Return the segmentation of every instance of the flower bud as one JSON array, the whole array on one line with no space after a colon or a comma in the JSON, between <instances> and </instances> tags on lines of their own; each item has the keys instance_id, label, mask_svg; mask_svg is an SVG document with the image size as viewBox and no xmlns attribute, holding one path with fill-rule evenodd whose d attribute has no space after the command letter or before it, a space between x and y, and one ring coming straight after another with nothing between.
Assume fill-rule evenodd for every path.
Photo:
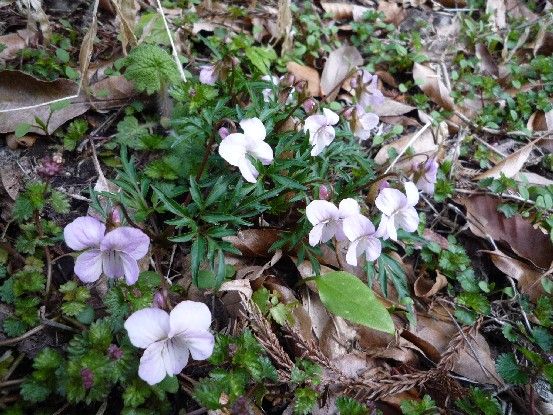
<instances>
[{"instance_id":1,"label":"flower bud","mask_svg":"<svg viewBox=\"0 0 553 415\"><path fill-rule=\"evenodd\" d=\"M221 139L225 139L230 133L230 132L227 127L223 127L219 128L218 132Z\"/></svg>"},{"instance_id":2,"label":"flower bud","mask_svg":"<svg viewBox=\"0 0 553 415\"><path fill-rule=\"evenodd\" d=\"M166 296L162 293L164 292L156 291L153 297L153 306L156 308L162 309L165 308L165 304Z\"/></svg>"},{"instance_id":3,"label":"flower bud","mask_svg":"<svg viewBox=\"0 0 553 415\"><path fill-rule=\"evenodd\" d=\"M123 356L123 352L121 348L114 344L110 344L107 351L108 356L111 360L115 361L121 359Z\"/></svg>"},{"instance_id":4,"label":"flower bud","mask_svg":"<svg viewBox=\"0 0 553 415\"><path fill-rule=\"evenodd\" d=\"M87 368L83 368L80 373L82 381L83 387L86 391L92 388L94 384L94 374L91 369Z\"/></svg>"},{"instance_id":5,"label":"flower bud","mask_svg":"<svg viewBox=\"0 0 553 415\"><path fill-rule=\"evenodd\" d=\"M315 110L317 106L317 102L312 98L310 98L303 102L302 106L304 110L307 114L312 114Z\"/></svg>"},{"instance_id":6,"label":"flower bud","mask_svg":"<svg viewBox=\"0 0 553 415\"><path fill-rule=\"evenodd\" d=\"M110 215L111 222L115 225L120 225L121 223L121 213L119 208L117 207L115 207L111 212L111 217Z\"/></svg>"},{"instance_id":7,"label":"flower bud","mask_svg":"<svg viewBox=\"0 0 553 415\"><path fill-rule=\"evenodd\" d=\"M45 156L41 161L37 169L37 173L44 178L50 178L58 175L61 173L63 165L63 160L60 155L57 153L52 156L54 157Z\"/></svg>"},{"instance_id":8,"label":"flower bud","mask_svg":"<svg viewBox=\"0 0 553 415\"><path fill-rule=\"evenodd\" d=\"M345 109L342 114L345 119L347 120L351 120L353 117L353 113L355 109L355 107L349 107Z\"/></svg>"},{"instance_id":9,"label":"flower bud","mask_svg":"<svg viewBox=\"0 0 553 415\"><path fill-rule=\"evenodd\" d=\"M287 87L291 87L294 85L295 81L295 76L292 74L287 74L281 78L279 83L284 86Z\"/></svg>"},{"instance_id":10,"label":"flower bud","mask_svg":"<svg viewBox=\"0 0 553 415\"><path fill-rule=\"evenodd\" d=\"M295 88L298 93L300 95L306 92L307 88L307 81L303 80L299 80L295 85Z\"/></svg>"},{"instance_id":11,"label":"flower bud","mask_svg":"<svg viewBox=\"0 0 553 415\"><path fill-rule=\"evenodd\" d=\"M323 184L319 188L319 199L325 200L329 200L330 198L331 192L327 186Z\"/></svg>"},{"instance_id":12,"label":"flower bud","mask_svg":"<svg viewBox=\"0 0 553 415\"><path fill-rule=\"evenodd\" d=\"M358 82L357 77L355 77L350 80L350 86L352 89L356 89L358 85Z\"/></svg>"}]
</instances>

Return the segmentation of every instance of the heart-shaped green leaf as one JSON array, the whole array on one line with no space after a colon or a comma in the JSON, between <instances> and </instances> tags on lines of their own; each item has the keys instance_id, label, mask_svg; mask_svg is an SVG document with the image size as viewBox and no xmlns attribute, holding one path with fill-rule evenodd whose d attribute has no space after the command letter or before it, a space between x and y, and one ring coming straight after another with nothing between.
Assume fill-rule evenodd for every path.
<instances>
[{"instance_id":1,"label":"heart-shaped green leaf","mask_svg":"<svg viewBox=\"0 0 553 415\"><path fill-rule=\"evenodd\" d=\"M355 276L349 273L341 271L337 271L328 273L314 279L319 291L320 299L330 312L354 323L359 324L381 331L392 334L395 330L393 321L389 313L382 303L378 300L370 288Z\"/></svg>"}]
</instances>

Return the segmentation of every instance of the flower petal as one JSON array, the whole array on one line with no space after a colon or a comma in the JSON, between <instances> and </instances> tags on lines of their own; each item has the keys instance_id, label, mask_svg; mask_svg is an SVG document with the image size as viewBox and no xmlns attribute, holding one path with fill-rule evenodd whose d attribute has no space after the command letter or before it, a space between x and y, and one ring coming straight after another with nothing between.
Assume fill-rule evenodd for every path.
<instances>
[{"instance_id":1,"label":"flower petal","mask_svg":"<svg viewBox=\"0 0 553 415\"><path fill-rule=\"evenodd\" d=\"M356 214L348 217L343 220L343 229L344 233L348 239L352 242L362 237L366 236L375 235L375 228L373 224L369 219L364 216L360 214Z\"/></svg>"},{"instance_id":2,"label":"flower petal","mask_svg":"<svg viewBox=\"0 0 553 415\"><path fill-rule=\"evenodd\" d=\"M121 258L121 253L113 250L103 251L102 254L103 270L105 275L110 278L116 278L124 276L124 271L123 262Z\"/></svg>"},{"instance_id":3,"label":"flower petal","mask_svg":"<svg viewBox=\"0 0 553 415\"><path fill-rule=\"evenodd\" d=\"M193 359L198 360L203 360L207 359L212 355L215 341L213 334L206 330L192 330L186 332L186 335L181 335L176 337L180 342L184 342L187 346Z\"/></svg>"},{"instance_id":4,"label":"flower petal","mask_svg":"<svg viewBox=\"0 0 553 415\"><path fill-rule=\"evenodd\" d=\"M215 84L217 80L217 74L213 65L204 65L206 66L202 66L199 75L199 81L203 84L211 85L215 85Z\"/></svg>"},{"instance_id":5,"label":"flower petal","mask_svg":"<svg viewBox=\"0 0 553 415\"><path fill-rule=\"evenodd\" d=\"M269 144L263 141L256 140L249 143L248 144L247 152L254 157L260 161L264 165L269 165L273 160L273 151Z\"/></svg>"},{"instance_id":6,"label":"flower petal","mask_svg":"<svg viewBox=\"0 0 553 415\"><path fill-rule=\"evenodd\" d=\"M371 112L363 114L359 119L359 122L363 129L369 131L373 129L378 125L379 121L379 116Z\"/></svg>"},{"instance_id":7,"label":"flower petal","mask_svg":"<svg viewBox=\"0 0 553 415\"><path fill-rule=\"evenodd\" d=\"M379 257L381 253L382 247L380 240L374 237L364 239L364 248L365 256L367 261L375 261Z\"/></svg>"},{"instance_id":8,"label":"flower petal","mask_svg":"<svg viewBox=\"0 0 553 415\"><path fill-rule=\"evenodd\" d=\"M380 192L375 201L376 207L383 213L388 216L392 216L393 212L402 207L406 204L406 196L400 191L396 189L390 188L383 188Z\"/></svg>"},{"instance_id":9,"label":"flower petal","mask_svg":"<svg viewBox=\"0 0 553 415\"><path fill-rule=\"evenodd\" d=\"M259 140L263 141L266 136L266 130L263 124L259 118L255 117L250 119L244 119L240 121L240 125L244 132L244 134L247 140Z\"/></svg>"},{"instance_id":10,"label":"flower petal","mask_svg":"<svg viewBox=\"0 0 553 415\"><path fill-rule=\"evenodd\" d=\"M251 161L246 158L244 158L238 165L238 167L241 173L245 180L251 183L255 183L259 174L257 170L253 164L252 165Z\"/></svg>"},{"instance_id":11,"label":"flower petal","mask_svg":"<svg viewBox=\"0 0 553 415\"><path fill-rule=\"evenodd\" d=\"M408 232L413 232L417 230L419 222L419 217L415 208L414 207L410 207L402 210L395 215L395 227L403 229Z\"/></svg>"},{"instance_id":12,"label":"flower petal","mask_svg":"<svg viewBox=\"0 0 553 415\"><path fill-rule=\"evenodd\" d=\"M407 204L410 206L414 206L418 203L419 197L419 192L416 186L413 182L409 181L404 184L406 195L407 200Z\"/></svg>"},{"instance_id":13,"label":"flower petal","mask_svg":"<svg viewBox=\"0 0 553 415\"><path fill-rule=\"evenodd\" d=\"M102 251L114 250L126 253L127 254L136 260L143 258L148 252L150 241L149 237L144 232L139 229L124 226L126 227L119 227L107 233L103 239L100 246Z\"/></svg>"},{"instance_id":14,"label":"flower petal","mask_svg":"<svg viewBox=\"0 0 553 415\"><path fill-rule=\"evenodd\" d=\"M190 352L186 343L177 338L173 338L166 341L165 346L162 350L162 357L166 372L170 375L175 375L180 373L188 363Z\"/></svg>"},{"instance_id":15,"label":"flower petal","mask_svg":"<svg viewBox=\"0 0 553 415\"><path fill-rule=\"evenodd\" d=\"M156 384L162 381L166 377L167 373L165 365L163 360L162 351L165 347L165 341L161 341L154 343L147 348L141 358L138 373L139 377L150 385Z\"/></svg>"},{"instance_id":16,"label":"flower petal","mask_svg":"<svg viewBox=\"0 0 553 415\"><path fill-rule=\"evenodd\" d=\"M104 236L106 228L104 224L94 218L89 216L77 218L66 226L64 229L64 240L69 247L74 250L82 250L93 247L95 248L99 247L101 241Z\"/></svg>"},{"instance_id":17,"label":"flower petal","mask_svg":"<svg viewBox=\"0 0 553 415\"><path fill-rule=\"evenodd\" d=\"M160 309L151 307L138 310L130 315L124 323L124 327L127 331L130 341L135 347L146 348L154 343L167 338L170 330L170 318L168 313Z\"/></svg>"},{"instance_id":18,"label":"flower petal","mask_svg":"<svg viewBox=\"0 0 553 415\"><path fill-rule=\"evenodd\" d=\"M337 114L331 110L326 108L323 109L324 116L325 116L327 121L327 125L334 125L338 123L339 122L339 118L338 114Z\"/></svg>"},{"instance_id":19,"label":"flower petal","mask_svg":"<svg viewBox=\"0 0 553 415\"><path fill-rule=\"evenodd\" d=\"M78 256L75 262L74 271L77 276L82 282L86 283L90 283L95 281L99 278L102 273L102 255L101 251L97 249L93 249L82 253Z\"/></svg>"},{"instance_id":20,"label":"flower petal","mask_svg":"<svg viewBox=\"0 0 553 415\"><path fill-rule=\"evenodd\" d=\"M319 223L314 226L309 233L309 243L311 246L315 246L319 244L322 238L322 235L323 229L325 225L324 223Z\"/></svg>"},{"instance_id":21,"label":"flower petal","mask_svg":"<svg viewBox=\"0 0 553 415\"><path fill-rule=\"evenodd\" d=\"M321 236L320 243L325 243L332 239L336 234L337 231L339 227L339 225L338 221L330 221L323 225Z\"/></svg>"},{"instance_id":22,"label":"flower petal","mask_svg":"<svg viewBox=\"0 0 553 415\"><path fill-rule=\"evenodd\" d=\"M120 255L121 263L122 261L123 270L126 282L128 285L132 285L136 283L138 279L140 271L138 265L137 260L133 258L129 255L125 253L121 253Z\"/></svg>"},{"instance_id":23,"label":"flower petal","mask_svg":"<svg viewBox=\"0 0 553 415\"><path fill-rule=\"evenodd\" d=\"M385 231L387 236L392 240L397 242L397 229L395 221L395 214L394 216L390 217L388 221L386 223L386 227Z\"/></svg>"},{"instance_id":24,"label":"flower petal","mask_svg":"<svg viewBox=\"0 0 553 415\"><path fill-rule=\"evenodd\" d=\"M312 225L316 225L323 222L330 220L339 220L339 211L337 207L332 203L328 201L324 200L312 200L306 208L306 214L307 218Z\"/></svg>"},{"instance_id":25,"label":"flower petal","mask_svg":"<svg viewBox=\"0 0 553 415\"><path fill-rule=\"evenodd\" d=\"M349 216L356 215L360 214L360 208L358 203L355 199L351 198L346 198L341 201L338 208L339 210L339 214L340 218L345 218Z\"/></svg>"},{"instance_id":26,"label":"flower petal","mask_svg":"<svg viewBox=\"0 0 553 415\"><path fill-rule=\"evenodd\" d=\"M222 140L219 146L218 151L220 156L230 164L234 166L238 166L245 158L247 145L246 144L246 138L244 134L238 133L232 133L234 134L229 134L226 138Z\"/></svg>"},{"instance_id":27,"label":"flower petal","mask_svg":"<svg viewBox=\"0 0 553 415\"><path fill-rule=\"evenodd\" d=\"M211 313L208 307L204 303L192 301L182 301L170 313L170 329L169 337L180 335L185 335L189 331L207 331L211 324Z\"/></svg>"},{"instance_id":28,"label":"flower petal","mask_svg":"<svg viewBox=\"0 0 553 415\"><path fill-rule=\"evenodd\" d=\"M356 266L357 266L357 248L359 241L353 241L355 242L351 242L348 248L346 255L346 261L349 265Z\"/></svg>"},{"instance_id":29,"label":"flower petal","mask_svg":"<svg viewBox=\"0 0 553 415\"><path fill-rule=\"evenodd\" d=\"M325 116L320 114L316 114L310 116L305 119L304 124L304 132L305 132L309 131L312 135L322 127L326 125L327 120Z\"/></svg>"}]
</instances>

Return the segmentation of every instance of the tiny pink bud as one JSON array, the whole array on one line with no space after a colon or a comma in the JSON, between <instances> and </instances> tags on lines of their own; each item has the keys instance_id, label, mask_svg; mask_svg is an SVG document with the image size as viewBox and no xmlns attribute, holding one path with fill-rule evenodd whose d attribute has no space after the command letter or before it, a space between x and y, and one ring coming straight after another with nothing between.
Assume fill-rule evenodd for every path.
<instances>
[{"instance_id":1,"label":"tiny pink bud","mask_svg":"<svg viewBox=\"0 0 553 415\"><path fill-rule=\"evenodd\" d=\"M343 112L343 117L347 120L351 120L353 117L353 113L355 109L355 107L347 107Z\"/></svg>"},{"instance_id":2,"label":"tiny pink bud","mask_svg":"<svg viewBox=\"0 0 553 415\"><path fill-rule=\"evenodd\" d=\"M325 185L321 185L319 188L319 198L323 200L329 200L331 192L330 192L329 188Z\"/></svg>"},{"instance_id":3,"label":"tiny pink bud","mask_svg":"<svg viewBox=\"0 0 553 415\"><path fill-rule=\"evenodd\" d=\"M286 87L290 87L294 85L295 81L295 76L292 74L287 74L287 75L282 77L279 83L284 86Z\"/></svg>"},{"instance_id":4,"label":"tiny pink bud","mask_svg":"<svg viewBox=\"0 0 553 415\"><path fill-rule=\"evenodd\" d=\"M94 374L91 369L87 368L83 368L80 373L82 381L83 387L86 391L92 388L94 384Z\"/></svg>"},{"instance_id":5,"label":"tiny pink bud","mask_svg":"<svg viewBox=\"0 0 553 415\"><path fill-rule=\"evenodd\" d=\"M121 348L114 344L110 344L107 351L109 358L114 361L121 359L123 356L123 352Z\"/></svg>"},{"instance_id":6,"label":"tiny pink bud","mask_svg":"<svg viewBox=\"0 0 553 415\"><path fill-rule=\"evenodd\" d=\"M163 309L165 306L165 297L162 292L158 291L154 293L153 300L153 306L156 308Z\"/></svg>"},{"instance_id":7,"label":"tiny pink bud","mask_svg":"<svg viewBox=\"0 0 553 415\"><path fill-rule=\"evenodd\" d=\"M230 131L225 127L221 127L218 131L219 135L221 138L221 139L225 139L230 133Z\"/></svg>"},{"instance_id":8,"label":"tiny pink bud","mask_svg":"<svg viewBox=\"0 0 553 415\"><path fill-rule=\"evenodd\" d=\"M301 80L295 84L295 88L299 95L305 92L307 88L307 81L303 80Z\"/></svg>"},{"instance_id":9,"label":"tiny pink bud","mask_svg":"<svg viewBox=\"0 0 553 415\"><path fill-rule=\"evenodd\" d=\"M121 222L121 213L118 207L115 207L111 212L111 222L116 225L119 225Z\"/></svg>"},{"instance_id":10,"label":"tiny pink bud","mask_svg":"<svg viewBox=\"0 0 553 415\"><path fill-rule=\"evenodd\" d=\"M378 190L380 191L386 188L389 188L390 186L389 182L386 180L381 180L379 183Z\"/></svg>"},{"instance_id":11,"label":"tiny pink bud","mask_svg":"<svg viewBox=\"0 0 553 415\"><path fill-rule=\"evenodd\" d=\"M358 84L358 82L357 77L355 77L350 80L350 85L352 89L353 89L357 88Z\"/></svg>"},{"instance_id":12,"label":"tiny pink bud","mask_svg":"<svg viewBox=\"0 0 553 415\"><path fill-rule=\"evenodd\" d=\"M312 98L310 98L305 101L304 101L302 105L304 110L307 114L311 114L315 111L317 104L317 102Z\"/></svg>"}]
</instances>

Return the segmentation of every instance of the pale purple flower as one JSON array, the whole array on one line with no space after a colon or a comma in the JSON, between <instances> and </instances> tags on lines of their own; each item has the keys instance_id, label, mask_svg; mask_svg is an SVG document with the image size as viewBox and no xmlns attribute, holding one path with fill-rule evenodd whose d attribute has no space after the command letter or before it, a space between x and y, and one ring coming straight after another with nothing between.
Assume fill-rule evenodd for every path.
<instances>
[{"instance_id":1,"label":"pale purple flower","mask_svg":"<svg viewBox=\"0 0 553 415\"><path fill-rule=\"evenodd\" d=\"M311 155L316 156L322 152L324 148L331 144L335 137L335 130L333 126L339 122L339 116L334 112L325 108L323 110L323 114L318 114L307 117L304 124L304 132L309 132L309 141L312 146Z\"/></svg>"},{"instance_id":2,"label":"pale purple flower","mask_svg":"<svg viewBox=\"0 0 553 415\"><path fill-rule=\"evenodd\" d=\"M148 253L150 238L140 230L132 227L119 227L107 233L105 224L90 216L85 216L76 219L64 228L64 238L67 245L72 249L78 251L84 251L76 258L74 272L81 281L88 283L98 280L102 272L109 278L125 277L127 284L132 285L137 281L139 273L138 261Z\"/></svg>"},{"instance_id":3,"label":"pale purple flower","mask_svg":"<svg viewBox=\"0 0 553 415\"><path fill-rule=\"evenodd\" d=\"M145 349L144 353L141 358L138 373L139 377L151 385L161 382L167 375L172 376L180 373L188 363L189 355L196 360L204 360L210 357L213 352L214 344L214 337L209 331L211 320L211 312L205 304L192 301L182 301L169 313L157 308L147 308L136 311L125 321L124 326L128 333L129 339L134 346Z\"/></svg>"},{"instance_id":4,"label":"pale purple flower","mask_svg":"<svg viewBox=\"0 0 553 415\"><path fill-rule=\"evenodd\" d=\"M255 183L259 174L257 170L248 157L251 157L258 160L264 165L269 165L273 160L273 151L269 145L264 141L266 136L266 130L262 122L257 118L243 119L240 123L243 133L234 133L230 134L223 140L219 146L219 155L231 165L238 167L245 180L252 183Z\"/></svg>"},{"instance_id":5,"label":"pale purple flower","mask_svg":"<svg viewBox=\"0 0 553 415\"><path fill-rule=\"evenodd\" d=\"M366 112L361 105L356 105L352 116L351 125L354 136L358 138L360 141L364 141L371 137L371 131L377 127L379 123L379 119L378 115L370 112Z\"/></svg>"},{"instance_id":6,"label":"pale purple flower","mask_svg":"<svg viewBox=\"0 0 553 415\"><path fill-rule=\"evenodd\" d=\"M319 188L319 198L323 200L328 200L330 197L331 192L327 186L323 184Z\"/></svg>"},{"instance_id":7,"label":"pale purple flower","mask_svg":"<svg viewBox=\"0 0 553 415\"><path fill-rule=\"evenodd\" d=\"M419 218L416 210L414 206L418 203L419 197L419 193L414 183L410 182L405 182L405 194L398 190L393 188L385 188L381 190L374 203L382 213L382 217L377 234L385 239L391 239L397 242L397 229L403 229L408 232L413 232L417 229L419 222Z\"/></svg>"},{"instance_id":8,"label":"pale purple flower","mask_svg":"<svg viewBox=\"0 0 553 415\"><path fill-rule=\"evenodd\" d=\"M230 133L229 129L225 127L220 127L222 128L219 128L218 132L221 139L225 139Z\"/></svg>"},{"instance_id":9,"label":"pale purple flower","mask_svg":"<svg viewBox=\"0 0 553 415\"><path fill-rule=\"evenodd\" d=\"M437 176L439 165L434 157L430 157L425 163L415 166L416 187L423 192L427 193L429 195L433 195L434 193Z\"/></svg>"},{"instance_id":10,"label":"pale purple flower","mask_svg":"<svg viewBox=\"0 0 553 415\"><path fill-rule=\"evenodd\" d=\"M358 214L347 217L343 222L343 231L350 242L346 255L346 262L353 266L357 266L357 258L364 254L367 261L374 261L380 256L381 250L381 243L378 237L377 233L373 224L369 219L362 215Z\"/></svg>"},{"instance_id":11,"label":"pale purple flower","mask_svg":"<svg viewBox=\"0 0 553 415\"><path fill-rule=\"evenodd\" d=\"M384 97L382 93L378 88L378 76L370 74L369 72L362 68L362 87L357 94L358 103L364 108L362 109L367 109L369 106L374 108L384 102Z\"/></svg>"},{"instance_id":12,"label":"pale purple flower","mask_svg":"<svg viewBox=\"0 0 553 415\"><path fill-rule=\"evenodd\" d=\"M360 211L358 203L352 198L348 198L341 201L338 208L332 203L325 200L313 200L306 208L306 217L313 226L309 234L309 245L314 246L320 243L325 243L334 237L338 240L345 240L346 238L342 228L343 220L350 216L358 215Z\"/></svg>"},{"instance_id":13,"label":"pale purple flower","mask_svg":"<svg viewBox=\"0 0 553 415\"><path fill-rule=\"evenodd\" d=\"M211 85L215 85L215 82L216 84L218 78L216 69L214 65L205 65L200 68L200 70L199 79L202 84Z\"/></svg>"},{"instance_id":14,"label":"pale purple flower","mask_svg":"<svg viewBox=\"0 0 553 415\"><path fill-rule=\"evenodd\" d=\"M264 99L264 102L271 102L275 97L273 90L273 88L266 88L262 90L262 94ZM264 75L261 79L267 82L269 82L276 86L279 84L279 78L273 75Z\"/></svg>"}]
</instances>

